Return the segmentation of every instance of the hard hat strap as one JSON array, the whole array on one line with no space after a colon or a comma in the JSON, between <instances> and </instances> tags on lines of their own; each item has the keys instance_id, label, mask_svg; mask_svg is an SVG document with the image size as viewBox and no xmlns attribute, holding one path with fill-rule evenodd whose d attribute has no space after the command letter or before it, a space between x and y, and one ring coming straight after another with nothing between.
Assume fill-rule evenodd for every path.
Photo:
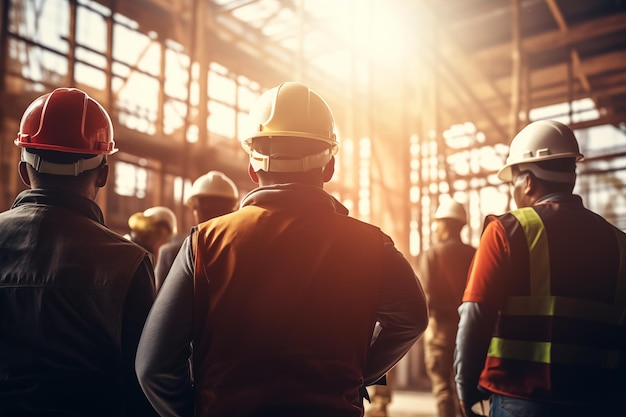
<instances>
[{"instance_id":1,"label":"hard hat strap","mask_svg":"<svg viewBox=\"0 0 626 417\"><path fill-rule=\"evenodd\" d=\"M305 172L311 169L325 166L331 160L332 156L330 148L319 153L298 158L284 158L277 155L268 156L263 154L253 149L250 154L250 164L255 172L262 170L268 172Z\"/></svg>"},{"instance_id":2,"label":"hard hat strap","mask_svg":"<svg viewBox=\"0 0 626 417\"><path fill-rule=\"evenodd\" d=\"M99 166L105 157L105 155L98 155L92 158L86 159L81 159L71 164L63 164L55 163L43 160L39 155L26 151L26 149L22 149L21 160L32 166L37 172L41 173L68 176L76 176L85 171L93 169Z\"/></svg>"},{"instance_id":3,"label":"hard hat strap","mask_svg":"<svg viewBox=\"0 0 626 417\"><path fill-rule=\"evenodd\" d=\"M548 170L542 168L534 163L522 163L517 165L518 169L521 171L530 171L538 178L547 181L565 183L575 183L576 177L576 172L564 172Z\"/></svg>"}]
</instances>

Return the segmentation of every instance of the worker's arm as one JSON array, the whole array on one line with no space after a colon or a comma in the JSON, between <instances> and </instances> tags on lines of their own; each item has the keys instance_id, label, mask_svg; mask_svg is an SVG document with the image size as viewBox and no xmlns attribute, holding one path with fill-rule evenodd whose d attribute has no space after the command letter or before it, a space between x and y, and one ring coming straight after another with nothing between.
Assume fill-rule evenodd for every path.
<instances>
[{"instance_id":1,"label":"worker's arm","mask_svg":"<svg viewBox=\"0 0 626 417\"><path fill-rule=\"evenodd\" d=\"M455 378L459 400L466 411L474 404L484 399L488 398L488 394L478 388L479 378L483 368L493 330L497 316L497 310L485 304L470 302L464 302L459 308L460 320L456 340L454 369L455 368Z\"/></svg>"},{"instance_id":2,"label":"worker's arm","mask_svg":"<svg viewBox=\"0 0 626 417\"><path fill-rule=\"evenodd\" d=\"M370 348L364 373L365 385L372 384L396 364L408 351L425 330L428 323L428 311L424 294L419 282L408 262L392 243L386 243L384 250L384 273L381 296L377 318L380 330Z\"/></svg>"},{"instance_id":3,"label":"worker's arm","mask_svg":"<svg viewBox=\"0 0 626 417\"><path fill-rule=\"evenodd\" d=\"M187 238L184 242L156 299L145 325L139 345L135 364L138 377L142 388L153 407L163 416L193 416L194 404L191 374L189 364L192 337L193 271L193 255Z\"/></svg>"},{"instance_id":4,"label":"worker's arm","mask_svg":"<svg viewBox=\"0 0 626 417\"><path fill-rule=\"evenodd\" d=\"M477 402L487 398L489 394L479 388L479 380L485 361L497 318L499 309L505 296L505 284L509 266L508 262L510 250L506 234L500 222L489 219L485 228L471 267L461 306L458 308L460 318L457 333L455 349L455 378L459 399L465 415L472 416L471 407Z\"/></svg>"}]
</instances>

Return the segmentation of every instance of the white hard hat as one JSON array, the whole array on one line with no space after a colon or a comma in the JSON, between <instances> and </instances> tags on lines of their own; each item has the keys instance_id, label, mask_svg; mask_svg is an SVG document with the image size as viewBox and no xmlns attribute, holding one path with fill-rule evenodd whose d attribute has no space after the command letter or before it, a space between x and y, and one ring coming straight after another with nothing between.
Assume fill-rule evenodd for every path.
<instances>
[{"instance_id":1,"label":"white hard hat","mask_svg":"<svg viewBox=\"0 0 626 417\"><path fill-rule=\"evenodd\" d=\"M549 181L571 183L575 182L575 172L562 172L545 170L533 163L537 162L563 158L572 158L579 162L584 157L580 152L578 143L571 129L560 122L549 120L542 120L531 123L524 128L513 138L505 165L498 173L498 178L508 182L513 180L511 167L518 164L521 171L530 170L536 177Z\"/></svg>"},{"instance_id":2,"label":"white hard hat","mask_svg":"<svg viewBox=\"0 0 626 417\"><path fill-rule=\"evenodd\" d=\"M212 170L196 179L192 185L191 191L184 203L191 208L195 199L200 196L207 196L228 198L235 200L239 200L239 194L238 189L234 182L222 172Z\"/></svg>"},{"instance_id":3,"label":"white hard hat","mask_svg":"<svg viewBox=\"0 0 626 417\"><path fill-rule=\"evenodd\" d=\"M451 198L447 198L441 202L437 209L435 213L435 219L454 219L466 224L467 220L466 212L463 206L455 200Z\"/></svg>"},{"instance_id":4,"label":"white hard hat","mask_svg":"<svg viewBox=\"0 0 626 417\"><path fill-rule=\"evenodd\" d=\"M177 234L177 220L173 211L167 207L161 206L156 206L148 209L143 212L134 213L128 220L128 224L131 230L136 231L145 231L153 229L158 224L165 224L170 230L172 234Z\"/></svg>"},{"instance_id":5,"label":"white hard hat","mask_svg":"<svg viewBox=\"0 0 626 417\"><path fill-rule=\"evenodd\" d=\"M285 82L261 95L251 110L248 117L248 130L244 134L241 141L242 148L250 155L250 162L255 172L260 170L276 172L302 172L326 165L338 150L338 143L332 113L328 105L321 96L303 84L295 82ZM328 144L328 149L311 155L296 155L294 144L298 139L310 139L324 142ZM253 141L260 138L272 138L272 148L277 151L271 155L265 155L254 148ZM281 149L283 142L285 147Z\"/></svg>"}]
</instances>

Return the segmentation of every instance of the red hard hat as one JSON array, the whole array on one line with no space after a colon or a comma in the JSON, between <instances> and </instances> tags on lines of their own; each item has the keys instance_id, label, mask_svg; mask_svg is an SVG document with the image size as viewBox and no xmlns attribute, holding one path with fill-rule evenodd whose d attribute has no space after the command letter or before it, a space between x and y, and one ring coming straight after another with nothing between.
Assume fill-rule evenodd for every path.
<instances>
[{"instance_id":1,"label":"red hard hat","mask_svg":"<svg viewBox=\"0 0 626 417\"><path fill-rule=\"evenodd\" d=\"M118 151L113 140L113 129L110 117L102 106L84 92L75 88L59 88L34 100L23 114L15 144L20 147L80 154L109 155Z\"/></svg>"}]
</instances>

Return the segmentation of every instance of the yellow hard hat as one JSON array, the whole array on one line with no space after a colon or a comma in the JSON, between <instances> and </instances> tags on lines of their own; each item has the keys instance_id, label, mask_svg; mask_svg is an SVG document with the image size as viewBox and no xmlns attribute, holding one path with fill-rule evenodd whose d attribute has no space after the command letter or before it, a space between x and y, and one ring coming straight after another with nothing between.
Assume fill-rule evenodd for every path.
<instances>
[{"instance_id":1,"label":"yellow hard hat","mask_svg":"<svg viewBox=\"0 0 626 417\"><path fill-rule=\"evenodd\" d=\"M324 166L338 152L338 144L332 112L324 99L305 85L297 82L285 82L261 95L251 110L248 117L248 128L241 140L242 147L250 156L251 165L255 171L260 170L278 172L302 172L314 168ZM299 139L307 139L325 142L328 146L327 150L310 155L298 155L293 143ZM254 140L261 138L272 138L272 148L277 150L276 154L268 155L262 153L255 149ZM281 149L282 142L287 146Z\"/></svg>"},{"instance_id":2,"label":"yellow hard hat","mask_svg":"<svg viewBox=\"0 0 626 417\"><path fill-rule=\"evenodd\" d=\"M135 213L129 217L128 224L131 230L137 232L145 232L155 230L160 225L164 226L169 229L169 232L173 235L177 233L177 220L173 211L167 207L161 206L154 206L142 212Z\"/></svg>"}]
</instances>

